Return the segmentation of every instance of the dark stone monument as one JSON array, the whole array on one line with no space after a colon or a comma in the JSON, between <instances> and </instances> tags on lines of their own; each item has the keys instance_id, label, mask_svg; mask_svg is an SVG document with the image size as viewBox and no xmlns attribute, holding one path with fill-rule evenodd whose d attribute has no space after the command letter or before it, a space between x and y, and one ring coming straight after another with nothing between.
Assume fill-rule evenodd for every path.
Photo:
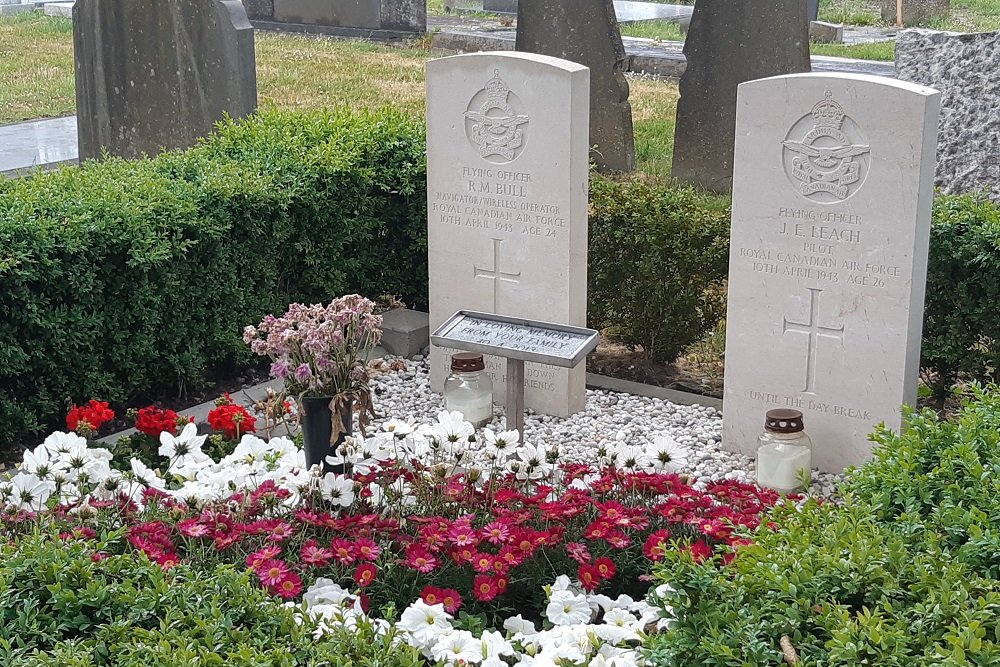
<instances>
[{"instance_id":1,"label":"dark stone monument","mask_svg":"<svg viewBox=\"0 0 1000 667\"><path fill-rule=\"evenodd\" d=\"M624 75L626 55L620 34L612 0L531 0L518 3L516 50L558 57L590 67L590 132L591 158L595 160L600 171L631 171L635 164L635 154L631 107L628 101L629 87Z\"/></svg>"},{"instance_id":2,"label":"dark stone monument","mask_svg":"<svg viewBox=\"0 0 1000 667\"><path fill-rule=\"evenodd\" d=\"M100 158L104 151L114 156L131 157L190 146L212 132L214 124L226 114L241 118L256 110L257 96L253 30L241 0L77 0L73 13L77 111L80 159Z\"/></svg>"},{"instance_id":3,"label":"dark stone monument","mask_svg":"<svg viewBox=\"0 0 1000 667\"><path fill-rule=\"evenodd\" d=\"M249 16L258 28L383 39L411 38L426 31L426 0L243 0Z\"/></svg>"},{"instance_id":4,"label":"dark stone monument","mask_svg":"<svg viewBox=\"0 0 1000 667\"><path fill-rule=\"evenodd\" d=\"M732 185L737 89L740 83L765 77L810 71L807 8L804 0L697 0L684 48L687 67L680 80L680 97L677 109L672 174L677 179L720 192L730 191Z\"/></svg>"}]
</instances>

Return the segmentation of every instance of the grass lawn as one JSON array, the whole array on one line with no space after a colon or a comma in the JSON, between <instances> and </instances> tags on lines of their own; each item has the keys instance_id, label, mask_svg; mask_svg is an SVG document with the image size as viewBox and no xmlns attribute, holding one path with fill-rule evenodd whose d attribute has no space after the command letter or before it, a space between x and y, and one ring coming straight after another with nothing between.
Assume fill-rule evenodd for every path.
<instances>
[{"instance_id":1,"label":"grass lawn","mask_svg":"<svg viewBox=\"0 0 1000 667\"><path fill-rule=\"evenodd\" d=\"M415 115L424 113L424 62L433 56L428 50L298 35L259 32L256 36L257 71L260 105L287 108L306 108L346 104L355 107L372 107L391 104ZM71 22L67 19L24 14L11 17L0 17L0 124L75 113ZM644 80L630 81L639 167L649 177L663 177L669 173L677 90L674 83Z\"/></svg>"},{"instance_id":2,"label":"grass lawn","mask_svg":"<svg viewBox=\"0 0 1000 667\"><path fill-rule=\"evenodd\" d=\"M923 27L942 30L949 30L963 32L986 32L1000 30L1000 0L951 0L951 16L947 19L934 22ZM884 24L881 19L879 2L872 0L820 0L820 19L833 22L859 26Z\"/></svg>"}]
</instances>

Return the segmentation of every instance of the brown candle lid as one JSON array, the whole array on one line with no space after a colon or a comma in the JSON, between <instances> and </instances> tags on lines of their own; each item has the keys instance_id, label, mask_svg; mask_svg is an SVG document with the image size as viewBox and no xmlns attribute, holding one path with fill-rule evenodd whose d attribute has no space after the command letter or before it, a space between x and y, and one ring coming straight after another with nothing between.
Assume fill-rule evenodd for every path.
<instances>
[{"instance_id":1,"label":"brown candle lid","mask_svg":"<svg viewBox=\"0 0 1000 667\"><path fill-rule=\"evenodd\" d=\"M481 371L485 369L483 354L467 352L453 354L451 358L451 370L455 372L470 372Z\"/></svg>"},{"instance_id":2,"label":"brown candle lid","mask_svg":"<svg viewBox=\"0 0 1000 667\"><path fill-rule=\"evenodd\" d=\"M797 410L783 408L770 410L766 413L765 428L766 431L781 433L793 433L803 431L803 413Z\"/></svg>"}]
</instances>

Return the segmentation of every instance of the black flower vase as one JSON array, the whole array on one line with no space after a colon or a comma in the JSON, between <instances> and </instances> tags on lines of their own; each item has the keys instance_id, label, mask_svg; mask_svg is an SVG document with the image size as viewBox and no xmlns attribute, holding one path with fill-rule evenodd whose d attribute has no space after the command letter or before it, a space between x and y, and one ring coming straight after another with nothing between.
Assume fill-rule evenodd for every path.
<instances>
[{"instance_id":1,"label":"black flower vase","mask_svg":"<svg viewBox=\"0 0 1000 667\"><path fill-rule=\"evenodd\" d=\"M344 429L336 441L332 442L333 427L331 417L331 403L334 397L302 397L300 409L300 422L303 438L303 446L306 458L306 464L310 467L316 464L322 464L324 469L343 473L343 466L331 466L325 462L326 457L333 454L346 437L353 434L353 399L348 399L342 406L340 417L343 421Z\"/></svg>"}]
</instances>

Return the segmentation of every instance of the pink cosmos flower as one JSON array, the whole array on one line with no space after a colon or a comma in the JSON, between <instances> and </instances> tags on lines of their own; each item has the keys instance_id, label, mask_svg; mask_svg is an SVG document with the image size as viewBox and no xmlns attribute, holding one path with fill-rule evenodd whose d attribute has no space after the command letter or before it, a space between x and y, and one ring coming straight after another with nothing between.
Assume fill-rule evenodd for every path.
<instances>
[{"instance_id":1,"label":"pink cosmos flower","mask_svg":"<svg viewBox=\"0 0 1000 667\"><path fill-rule=\"evenodd\" d=\"M499 521L495 521L486 525L481 532L482 537L491 543L497 545L506 543L510 538L511 534L510 527L505 522Z\"/></svg>"},{"instance_id":2,"label":"pink cosmos flower","mask_svg":"<svg viewBox=\"0 0 1000 667\"><path fill-rule=\"evenodd\" d=\"M248 570L256 571L261 564L277 558L281 555L282 549L275 545L270 545L248 555L245 560Z\"/></svg>"},{"instance_id":3,"label":"pink cosmos flower","mask_svg":"<svg viewBox=\"0 0 1000 667\"><path fill-rule=\"evenodd\" d=\"M188 518L177 523L177 530L183 535L190 537L207 537L211 532L210 527L200 522L200 518Z\"/></svg>"},{"instance_id":4,"label":"pink cosmos flower","mask_svg":"<svg viewBox=\"0 0 1000 667\"><path fill-rule=\"evenodd\" d=\"M300 551L300 557L302 562L308 565L319 567L326 567L334 557L334 552L330 549L318 546L316 540L312 539L304 543Z\"/></svg>"},{"instance_id":5,"label":"pink cosmos flower","mask_svg":"<svg viewBox=\"0 0 1000 667\"><path fill-rule=\"evenodd\" d=\"M375 561L381 553L381 547L373 540L366 538L362 538L355 541L354 546L354 552L358 559L364 561Z\"/></svg>"},{"instance_id":6,"label":"pink cosmos flower","mask_svg":"<svg viewBox=\"0 0 1000 667\"><path fill-rule=\"evenodd\" d=\"M354 546L351 541L341 538L334 538L331 542L331 548L333 553L333 557L340 565L351 565L355 560L355 555Z\"/></svg>"},{"instance_id":7,"label":"pink cosmos flower","mask_svg":"<svg viewBox=\"0 0 1000 667\"><path fill-rule=\"evenodd\" d=\"M419 544L412 544L407 547L406 552L405 566L423 573L429 573L438 567L440 562L429 549Z\"/></svg>"},{"instance_id":8,"label":"pink cosmos flower","mask_svg":"<svg viewBox=\"0 0 1000 667\"><path fill-rule=\"evenodd\" d=\"M591 561L592 557L585 544L578 542L570 542L565 545L567 552L572 559L582 565Z\"/></svg>"},{"instance_id":9,"label":"pink cosmos flower","mask_svg":"<svg viewBox=\"0 0 1000 667\"><path fill-rule=\"evenodd\" d=\"M279 585L289 573L289 568L284 562L274 559L269 559L258 564L255 571L262 584L268 587L274 587Z\"/></svg>"}]
</instances>

